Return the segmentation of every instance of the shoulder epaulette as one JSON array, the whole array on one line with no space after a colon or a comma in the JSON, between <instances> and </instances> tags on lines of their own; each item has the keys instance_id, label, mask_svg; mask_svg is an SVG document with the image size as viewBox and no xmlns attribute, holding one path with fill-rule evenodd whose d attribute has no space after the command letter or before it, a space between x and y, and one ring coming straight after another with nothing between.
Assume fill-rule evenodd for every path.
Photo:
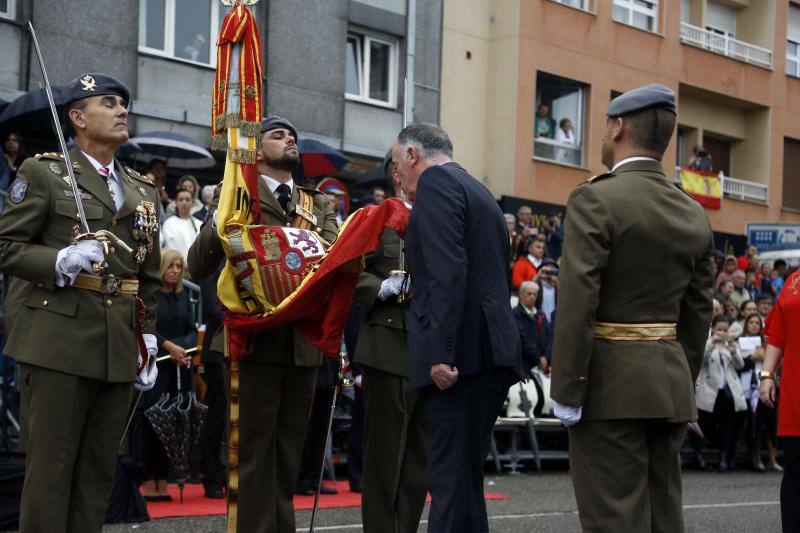
<instances>
[{"instance_id":1,"label":"shoulder epaulette","mask_svg":"<svg viewBox=\"0 0 800 533\"><path fill-rule=\"evenodd\" d=\"M64 155L59 152L47 152L45 153L39 153L34 156L37 160L41 159L45 159L64 160Z\"/></svg>"},{"instance_id":2,"label":"shoulder epaulette","mask_svg":"<svg viewBox=\"0 0 800 533\"><path fill-rule=\"evenodd\" d=\"M297 186L298 189L306 192L310 194L323 194L321 195L327 194L315 188L307 187Z\"/></svg>"},{"instance_id":3,"label":"shoulder epaulette","mask_svg":"<svg viewBox=\"0 0 800 533\"><path fill-rule=\"evenodd\" d=\"M139 172L128 166L124 166L125 171L132 177L138 180L148 184L154 187L154 184L152 180L146 176L139 173Z\"/></svg>"},{"instance_id":4,"label":"shoulder epaulette","mask_svg":"<svg viewBox=\"0 0 800 533\"><path fill-rule=\"evenodd\" d=\"M607 172L609 173L605 173L594 176L587 179L586 182L587 183L591 184L606 178L614 176L614 172Z\"/></svg>"}]
</instances>

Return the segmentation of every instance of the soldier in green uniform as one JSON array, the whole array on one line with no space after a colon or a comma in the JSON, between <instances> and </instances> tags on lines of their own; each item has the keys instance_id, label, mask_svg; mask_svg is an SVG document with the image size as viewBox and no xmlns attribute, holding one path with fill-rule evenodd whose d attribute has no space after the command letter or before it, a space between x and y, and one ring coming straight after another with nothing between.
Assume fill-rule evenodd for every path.
<instances>
[{"instance_id":1,"label":"soldier in green uniform","mask_svg":"<svg viewBox=\"0 0 800 533\"><path fill-rule=\"evenodd\" d=\"M700 369L711 315L713 244L711 228L703 208L666 177L660 161L674 131L676 117L674 92L663 85L648 85L623 94L609 104L603 142L603 162L611 172L595 177L572 192L568 201L553 355L551 397L556 401L555 414L569 427L571 471L582 527L590 532L683 532L681 477L679 451L686 432L686 423L697 418L694 385Z\"/></svg>"},{"instance_id":2,"label":"soldier in green uniform","mask_svg":"<svg viewBox=\"0 0 800 533\"><path fill-rule=\"evenodd\" d=\"M298 330L289 325L272 329L255 336L253 349L239 364L239 401L240 407L239 444L238 532L245 533L295 533L293 500L314 392L317 371L322 362L322 353L311 346ZM291 171L300 161L296 145L297 131L287 119L272 115L262 122L257 158L259 173L259 198L265 226L290 226L300 217L313 222L311 228L331 244L338 236L335 215L322 191L297 186L292 180ZM214 222L220 191L218 187L213 198L208 219L189 251L188 260L190 273L197 280L211 275L225 256ZM213 351L224 352L224 334L221 327L215 334L211 347ZM301 195L308 195L313 201L313 210L302 209Z\"/></svg>"},{"instance_id":3,"label":"soldier in green uniform","mask_svg":"<svg viewBox=\"0 0 800 533\"><path fill-rule=\"evenodd\" d=\"M104 74L85 74L63 88L67 125L74 135L76 147L69 153L87 221L92 231L108 230L132 248L134 253L104 248L98 240L73 241L83 230L62 153L43 154L26 160L20 168L0 220L0 270L13 275L20 305L3 351L21 363L22 429L27 468L21 503L20 531L24 532L100 532L113 481L118 448L123 434L134 386L142 391L152 387L156 377L141 363L156 353L154 331L155 292L160 286L156 191L148 180L114 159L114 151L128 139L127 116L128 88ZM146 345L146 354L140 353L141 339ZM136 331L143 326L144 340Z\"/></svg>"},{"instance_id":4,"label":"soldier in green uniform","mask_svg":"<svg viewBox=\"0 0 800 533\"><path fill-rule=\"evenodd\" d=\"M362 367L365 412L364 417L364 452L362 516L365 531L372 533L412 533L417 531L427 492L426 433L421 390L410 387L410 357L407 338L407 314L410 308L410 298L400 303L397 296L403 291L402 279L391 273L399 269L403 242L394 230L387 228L382 234L379 248L366 256L366 267L357 281L355 299L365 307L366 315L359 333L354 361ZM399 182L392 173L394 189L400 191ZM385 162L385 168L391 165L391 152Z\"/></svg>"}]
</instances>

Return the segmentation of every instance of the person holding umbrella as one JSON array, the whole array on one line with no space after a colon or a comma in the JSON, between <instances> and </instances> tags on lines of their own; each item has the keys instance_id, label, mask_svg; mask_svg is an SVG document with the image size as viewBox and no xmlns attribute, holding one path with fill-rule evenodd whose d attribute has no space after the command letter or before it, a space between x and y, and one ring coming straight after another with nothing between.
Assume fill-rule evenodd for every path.
<instances>
[{"instance_id":1,"label":"person holding umbrella","mask_svg":"<svg viewBox=\"0 0 800 533\"><path fill-rule=\"evenodd\" d=\"M23 449L26 454L26 476L21 498L20 529L22 533L61 531L100 532L114 479L117 453L125 428L134 389L144 390L152 387L158 367L146 363L156 354L155 325L156 291L159 287L159 255L151 246L159 241L155 205L159 198L151 182L113 158L116 149L128 140L127 107L131 93L122 83L104 74L86 73L64 87L65 119L77 145L68 153L74 165L68 171L63 153L40 154L23 162L11 187L0 223L0 269L25 283L25 298L3 351L21 363ZM76 203L81 202L90 231L107 230L133 249L133 254L120 249L113 253L97 240L74 240L84 230Z\"/></svg>"}]
</instances>

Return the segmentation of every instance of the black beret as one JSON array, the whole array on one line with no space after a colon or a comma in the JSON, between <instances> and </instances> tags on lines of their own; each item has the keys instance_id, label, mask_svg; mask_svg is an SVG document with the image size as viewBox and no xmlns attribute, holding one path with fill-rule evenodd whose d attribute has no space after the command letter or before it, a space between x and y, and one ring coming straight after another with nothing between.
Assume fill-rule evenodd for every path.
<instances>
[{"instance_id":1,"label":"black beret","mask_svg":"<svg viewBox=\"0 0 800 533\"><path fill-rule=\"evenodd\" d=\"M665 109L676 114L675 97L675 93L670 88L660 84L651 84L631 90L617 97L610 102L607 109L606 115L610 117L616 117L623 116L638 111L649 108L656 108Z\"/></svg>"},{"instance_id":2,"label":"black beret","mask_svg":"<svg viewBox=\"0 0 800 533\"><path fill-rule=\"evenodd\" d=\"M63 86L62 91L63 101L65 106L82 99L95 96L108 95L118 95L124 100L126 104L130 103L130 91L125 85L110 76L100 73L87 73Z\"/></svg>"},{"instance_id":3,"label":"black beret","mask_svg":"<svg viewBox=\"0 0 800 533\"><path fill-rule=\"evenodd\" d=\"M268 131L281 128L284 128L290 131L293 135L296 143L298 140L297 130L289 120L277 115L270 115L262 120L261 125L261 132L262 134Z\"/></svg>"}]
</instances>

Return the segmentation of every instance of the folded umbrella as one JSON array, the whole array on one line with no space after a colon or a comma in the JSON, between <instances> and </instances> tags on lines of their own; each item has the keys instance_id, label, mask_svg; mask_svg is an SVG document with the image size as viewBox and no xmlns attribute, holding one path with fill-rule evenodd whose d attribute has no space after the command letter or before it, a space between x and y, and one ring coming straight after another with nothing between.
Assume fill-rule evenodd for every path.
<instances>
[{"instance_id":1,"label":"folded umbrella","mask_svg":"<svg viewBox=\"0 0 800 533\"><path fill-rule=\"evenodd\" d=\"M154 159L159 159L165 161L168 168L175 169L201 169L213 167L216 163L212 154L190 137L179 133L163 131L153 131L136 136L131 140L140 148L140 152L129 154L128 157L133 160L147 163Z\"/></svg>"},{"instance_id":2,"label":"folded umbrella","mask_svg":"<svg viewBox=\"0 0 800 533\"><path fill-rule=\"evenodd\" d=\"M299 176L316 177L333 174L347 164L348 160L341 152L319 141L311 139L301 139L298 143L298 151L300 154L301 164L298 169Z\"/></svg>"}]
</instances>

